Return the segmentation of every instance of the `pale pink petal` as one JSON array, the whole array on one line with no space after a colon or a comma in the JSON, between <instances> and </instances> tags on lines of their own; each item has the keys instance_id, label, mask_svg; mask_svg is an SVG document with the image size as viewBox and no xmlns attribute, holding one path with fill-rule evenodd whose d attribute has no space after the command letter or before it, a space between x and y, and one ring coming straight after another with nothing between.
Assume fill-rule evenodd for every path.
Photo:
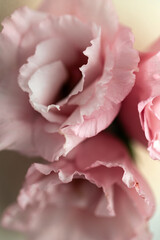
<instances>
[{"instance_id":1,"label":"pale pink petal","mask_svg":"<svg viewBox=\"0 0 160 240\"><path fill-rule=\"evenodd\" d=\"M125 127L132 137L139 140L146 145L146 142L148 142L148 149L150 156L154 159L160 159L160 114L159 110L160 102L160 45L160 38L149 48L148 52L140 54L140 58L141 60L139 66L139 71L136 75L136 83L131 94L129 95L128 99L125 100L123 104L121 116L122 121ZM128 115L126 119L126 115L125 117L126 111ZM144 133L142 133L141 128L143 129ZM146 139L144 141L144 135ZM140 128L139 122L141 124ZM138 118L141 120L139 121Z\"/></svg>"},{"instance_id":2,"label":"pale pink petal","mask_svg":"<svg viewBox=\"0 0 160 240\"><path fill-rule=\"evenodd\" d=\"M155 55L151 55L149 52L148 56L149 55L147 59L146 56L141 55L141 62L139 74L137 76L139 80L140 78L142 79L138 81L138 85L143 94L140 96L140 100L146 100L147 98L159 95L160 91L159 80L160 82L160 70L159 66L160 58L160 52L159 52Z\"/></svg>"},{"instance_id":3,"label":"pale pink petal","mask_svg":"<svg viewBox=\"0 0 160 240\"><path fill-rule=\"evenodd\" d=\"M91 172L87 172L94 182L94 174L96 177L96 179L100 178L97 183L98 187L100 183L104 189L103 182L109 184L106 173L102 174L97 168L101 166L105 166L109 168L120 168L125 172L123 173L121 172L122 181L128 188L135 189L137 193L141 196L139 203L139 211L143 213L143 216L151 215L153 211L154 207L152 204L153 199L149 188L135 169L133 165L132 167L131 161L124 147L117 141L113 138L111 136L107 138L101 134L96 137L84 142L83 146L83 150L79 151L77 160L77 164L80 169L90 169L90 166L95 169ZM132 191L127 193L134 196L134 191ZM113 174L110 175L115 179ZM112 149L116 149L116 151ZM118 182L120 183L120 179ZM149 205L147 205L150 204L150 208ZM110 179L111 181L111 176Z\"/></svg>"},{"instance_id":4,"label":"pale pink petal","mask_svg":"<svg viewBox=\"0 0 160 240\"><path fill-rule=\"evenodd\" d=\"M52 161L53 161L62 154L62 148L65 142L65 139L63 135L58 133L59 125L58 123L49 125L48 124L46 121L39 118L35 123L34 128L34 138L35 148L39 156L41 156L47 160Z\"/></svg>"},{"instance_id":5,"label":"pale pink petal","mask_svg":"<svg viewBox=\"0 0 160 240\"><path fill-rule=\"evenodd\" d=\"M60 158L60 160L49 165L35 164L29 169L24 186L19 195L18 201L21 208L15 205L8 209L3 218L3 225L7 227L25 232L33 239L48 239L56 236L59 229L59 237L63 239L65 233L69 240L74 236L76 238L103 240L107 238L114 240L118 239L122 240L127 239L140 239L140 236L145 236L149 240L151 236L147 227L147 221L153 213L154 207L154 200L151 192L148 186L136 170L124 147L119 141L108 135L99 135L81 144L68 155L68 159ZM74 227L74 231L71 231L70 226Z\"/></svg>"},{"instance_id":6,"label":"pale pink petal","mask_svg":"<svg viewBox=\"0 0 160 240\"><path fill-rule=\"evenodd\" d=\"M160 134L159 115L159 95L158 97L152 98L152 97L147 99L146 101L141 101L138 105L139 114L142 127L145 133L145 136L148 141L148 150L150 154L151 158L156 159L160 159Z\"/></svg>"},{"instance_id":7,"label":"pale pink petal","mask_svg":"<svg viewBox=\"0 0 160 240\"><path fill-rule=\"evenodd\" d=\"M69 100L69 105L82 105L86 104L91 95L90 93L89 95L87 90L87 95L88 97L86 99L86 90L84 94L84 90L90 85L101 75L103 66L102 65L102 55L101 36L101 28L97 27L97 25L93 25L90 30L91 30L93 37L92 35L92 39L90 42L91 46L87 46L83 53L87 58L88 59L87 64L83 64L79 69L80 69L82 75L82 79L80 81L66 98L59 102L60 106L61 105L65 103ZM82 94L77 94L80 92Z\"/></svg>"},{"instance_id":8,"label":"pale pink petal","mask_svg":"<svg viewBox=\"0 0 160 240\"><path fill-rule=\"evenodd\" d=\"M54 0L56 1L49 0L45 0L42 5L40 9L43 11L45 11L55 15L63 15L65 14L74 15L81 19L82 21L89 22L94 22L99 25L101 25L105 27L105 31L108 38L108 39L112 39L118 27L118 20L116 15L111 1L109 0L98 0L100 1L92 0L68 0L67 2L64 0Z\"/></svg>"},{"instance_id":9,"label":"pale pink petal","mask_svg":"<svg viewBox=\"0 0 160 240\"><path fill-rule=\"evenodd\" d=\"M10 18L5 19L2 24L4 28L3 27L2 34L2 40L6 40L7 41L2 43L4 55L3 53L3 61L4 61L6 53L6 52L4 47L6 43L9 48L7 48L9 54L9 49L11 50L10 55L10 61L7 63L11 63L11 60L15 57L16 61L13 62L18 65L19 68L25 61L26 61L27 57L33 54L35 49L36 44L39 40L39 36L38 36L36 31L37 25L46 18L46 14L31 10L26 7L24 7L19 9L12 14ZM12 62L12 69L14 65ZM9 46L8 43L9 43L11 44Z\"/></svg>"},{"instance_id":10,"label":"pale pink petal","mask_svg":"<svg viewBox=\"0 0 160 240\"><path fill-rule=\"evenodd\" d=\"M28 63L21 68L20 73L19 81L21 86L23 90L28 91L27 85L26 84L31 76L38 68L48 64L52 62L61 60L65 66L70 67L76 64L75 62L79 56L79 52L83 52L90 43L92 36L92 32L89 26L82 23L77 19L73 17L69 16L58 17L60 18L49 17L40 23L39 31L39 35L41 35L41 42L37 46L36 50L35 55L28 59ZM45 40L44 38L45 35Z\"/></svg>"},{"instance_id":11,"label":"pale pink petal","mask_svg":"<svg viewBox=\"0 0 160 240\"><path fill-rule=\"evenodd\" d=\"M62 132L66 134L71 137L73 136L73 131L76 136L81 138L94 136L99 132L110 125L110 124L118 113L120 107L120 103L126 96L131 90L134 84L135 80L135 76L133 72L136 68L138 60L138 55L136 50L132 49L133 41L133 37L130 33L128 29L120 28L118 33L120 38L116 38L115 42L113 45L112 50L106 48L105 64L102 76L97 78L96 82L85 89L79 95L75 96L70 100L69 104L75 104L80 105L80 108L75 110L75 112L63 123L62 127ZM87 84L87 77L86 72L88 75L91 65L93 68L95 62L89 57L89 61L88 65L82 67L82 72L83 70L87 71L83 73L86 78L85 84ZM92 52L91 57L94 50L94 46L96 46L95 54L99 58L97 54L97 46L99 46L99 40L100 34L97 38L93 44L93 45L86 50L91 50L92 46ZM101 66L99 68L101 71Z\"/></svg>"},{"instance_id":12,"label":"pale pink petal","mask_svg":"<svg viewBox=\"0 0 160 240\"><path fill-rule=\"evenodd\" d=\"M142 219L139 219L138 215L133 205L123 194L120 190L116 188L115 195L119 200L116 207L118 211L117 212L117 218L98 218L91 214L85 211L85 213L73 208L64 208L60 209L53 206L49 206L44 209L39 209L37 210L36 206L29 207L23 212L18 206L14 206L9 209L4 219L3 224L9 226L13 229L17 229L27 233L31 240L49 240L53 238L57 238L61 240L67 239L68 240L77 240L81 239L88 240L105 240L103 239L118 240L116 239L122 240L143 239L136 237L143 231L146 240L151 239L151 235L148 230L146 225L142 223ZM126 223L125 228L123 225L124 221ZM121 217L123 213L123 222ZM125 211L127 207L129 211ZM15 218L18 221L14 221ZM32 232L30 233L31 228Z\"/></svg>"},{"instance_id":13,"label":"pale pink petal","mask_svg":"<svg viewBox=\"0 0 160 240\"><path fill-rule=\"evenodd\" d=\"M139 99L138 109L141 123L145 136L148 141L148 150L150 154L150 156L154 159L160 159L160 114L159 110L160 102L160 66L159 68L160 60L160 53L158 49L159 43L159 39L151 48L150 52L145 55L141 56L142 61L141 59L140 71L137 76L138 82L137 80L137 85L139 89L138 93Z\"/></svg>"},{"instance_id":14,"label":"pale pink petal","mask_svg":"<svg viewBox=\"0 0 160 240\"><path fill-rule=\"evenodd\" d=\"M82 76L84 80L85 88L93 82L93 78L96 79L97 79L102 72L103 67L102 64L102 50L103 52L102 46L102 42L101 44L102 38L102 29L96 25L93 25L92 28L93 39L91 41L91 46L88 46L83 53L88 59L88 60L87 64L82 66L80 69L82 73ZM74 101L76 101L75 98Z\"/></svg>"},{"instance_id":15,"label":"pale pink petal","mask_svg":"<svg viewBox=\"0 0 160 240\"><path fill-rule=\"evenodd\" d=\"M95 111L91 115L87 116L83 115L83 122L80 124L75 125L72 127L73 126L68 127L68 131L67 132L67 127L63 130L62 128L62 133L64 130L66 136L70 134L70 130L69 132L70 128L76 136L81 138L82 139L86 138L87 137L91 137L95 135L101 131L109 126L112 121L116 116L118 113L120 107L119 105L115 105L109 109L107 107L107 102L105 107L100 107L99 110ZM81 110L82 114L84 109L82 107Z\"/></svg>"},{"instance_id":16,"label":"pale pink petal","mask_svg":"<svg viewBox=\"0 0 160 240\"><path fill-rule=\"evenodd\" d=\"M110 72L111 76L110 82L106 81L107 85L107 96L112 102L117 103L121 102L128 94L131 90L134 85L135 81L135 76L134 71L136 70L138 61L139 61L138 56L138 52L134 49L133 48L134 39L132 34L131 34L130 30L124 27L120 27L118 33L118 38L116 38L112 48L111 50L107 49L106 50L106 61L104 69L104 74L103 79L105 80L106 77Z\"/></svg>"},{"instance_id":17,"label":"pale pink petal","mask_svg":"<svg viewBox=\"0 0 160 240\"><path fill-rule=\"evenodd\" d=\"M63 81L59 87L52 90L52 85L47 82L48 89L51 93L46 92L41 94L44 97L50 98L53 102L56 101L58 90L63 87L64 83L70 76L69 69L72 69L77 63L81 62L80 58L82 58L83 53L79 54L90 44L91 36L91 32L88 26L83 24L77 19L70 16L64 16L56 19L54 18L49 18L44 20L40 25L39 34L48 39L44 41L37 45L36 51L34 56L30 57L27 64L23 65L20 70L19 83L23 90L29 93L32 106L43 115L46 119L51 120L51 113L46 113L55 106L51 104L51 107L44 101L40 97L34 96L33 90L31 86L32 79L40 79L35 77L38 73L44 79L44 75L48 79L47 75L44 71L44 67L45 68L50 77L52 82L59 82L56 77L52 81L52 77L55 73L51 66L51 61L53 65L54 62L61 61L65 69L61 71L62 70L58 69L56 74L65 72L66 77L62 77ZM83 81L81 81L81 85L77 85L76 89L74 89L66 99L56 104L55 108L59 109L59 105L60 106L67 102L70 97L75 94L79 91L83 89ZM36 80L36 86L38 81L41 87L43 91L43 84L47 81L45 80ZM44 103L42 104L37 103L38 98L39 98L39 102ZM51 70L47 71L50 65ZM75 30L77 33L72 34ZM46 104L48 107L44 107ZM46 29L48 30L46 33ZM47 32L49 33L47 36Z\"/></svg>"},{"instance_id":18,"label":"pale pink petal","mask_svg":"<svg viewBox=\"0 0 160 240\"><path fill-rule=\"evenodd\" d=\"M65 67L61 61L57 61L38 69L32 76L30 79L28 84L32 93L31 97L31 101L36 101L41 104L44 105L49 105L54 99L55 98L58 91L67 79L67 73Z\"/></svg>"},{"instance_id":19,"label":"pale pink petal","mask_svg":"<svg viewBox=\"0 0 160 240\"><path fill-rule=\"evenodd\" d=\"M141 232L141 233L137 235L139 236L135 236L130 240L144 240L142 239L147 240L152 240L154 235L153 234L149 232L148 226L147 225L145 226L140 230Z\"/></svg>"},{"instance_id":20,"label":"pale pink petal","mask_svg":"<svg viewBox=\"0 0 160 240\"><path fill-rule=\"evenodd\" d=\"M45 17L45 14L37 13L26 8L22 8L13 13L13 15L2 23L4 27L0 36L0 70L1 74L0 79L0 100L1 104L0 111L1 118L0 120L1 138L0 149L7 148L17 150L30 154L37 154L34 151L32 132L32 125L31 121L34 116L34 113L28 103L28 98L20 89L17 82L17 79L19 68L24 61L25 61L24 56L21 55L21 49L27 47L28 51L30 51L28 47L30 46L33 51L34 47L31 40L27 46L22 46L23 38L28 30L32 28Z\"/></svg>"}]
</instances>

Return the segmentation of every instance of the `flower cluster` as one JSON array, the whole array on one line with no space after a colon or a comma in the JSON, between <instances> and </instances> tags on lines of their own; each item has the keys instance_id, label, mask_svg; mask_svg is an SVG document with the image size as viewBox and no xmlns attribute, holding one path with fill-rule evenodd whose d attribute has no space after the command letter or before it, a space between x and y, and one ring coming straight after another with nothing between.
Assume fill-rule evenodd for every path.
<instances>
[{"instance_id":1,"label":"flower cluster","mask_svg":"<svg viewBox=\"0 0 160 240\"><path fill-rule=\"evenodd\" d=\"M28 170L23 187L20 191L17 202L9 207L5 212L2 219L2 225L7 228L23 232L32 240L81 240L148 240L152 237L147 225L147 221L153 214L155 205L151 190L136 168L126 144L122 140L126 135L140 141L146 145L148 139L148 149L153 159L160 159L160 112L158 107L160 103L160 89L159 85L160 77L160 41L156 42L147 53L139 53L133 48L134 38L130 30L119 23L114 9L110 0L45 0L37 12L26 7L16 10L11 17L3 21L3 28L0 39L0 149L14 150L30 156L39 156L45 160L43 164L35 163ZM121 134L116 137L117 129ZM114 122L115 118L120 120Z\"/></svg>"}]
</instances>

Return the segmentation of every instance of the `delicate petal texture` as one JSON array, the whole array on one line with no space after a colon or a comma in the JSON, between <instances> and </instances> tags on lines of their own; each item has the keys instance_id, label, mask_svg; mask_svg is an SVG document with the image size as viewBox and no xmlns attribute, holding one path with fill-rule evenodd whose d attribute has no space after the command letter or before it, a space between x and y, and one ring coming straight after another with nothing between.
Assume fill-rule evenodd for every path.
<instances>
[{"instance_id":1,"label":"delicate petal texture","mask_svg":"<svg viewBox=\"0 0 160 240\"><path fill-rule=\"evenodd\" d=\"M129 93L134 85L135 79L134 71L136 70L139 59L137 51L133 49L133 37L129 29L119 25L117 18L110 0L66 0L47 1L42 4L40 11L34 11L27 8L17 9L10 18L4 21L4 28L0 36L0 49L2 53L0 57L0 98L1 102L0 113L0 149L6 148L16 150L33 155L39 155L49 161L53 161L61 156L66 156L74 147L87 138L94 136L109 126L117 115L120 109L121 103Z\"/></svg>"},{"instance_id":2,"label":"delicate petal texture","mask_svg":"<svg viewBox=\"0 0 160 240\"><path fill-rule=\"evenodd\" d=\"M25 184L18 197L18 203L8 208L3 218L3 226L27 233L32 240L49 240L53 238L72 240L88 239L93 240L103 240L107 239L112 240L137 240L135 239L147 240L151 239L151 235L148 230L147 225L147 221L153 213L154 207L154 201L151 191L146 183L139 174L133 165L123 145L109 135L99 135L82 143L68 154L67 162L63 156L56 162L49 165L37 164L32 165L27 174Z\"/></svg>"},{"instance_id":3,"label":"delicate petal texture","mask_svg":"<svg viewBox=\"0 0 160 240\"><path fill-rule=\"evenodd\" d=\"M34 13L26 8L22 8L17 11L12 15L10 19L6 19L3 23L4 28L0 36L0 91L0 140L0 149L8 148L11 149L15 149L26 153L27 152L30 154L34 154L35 150L32 143L32 127L31 122L34 115L30 106L28 102L27 96L21 90L18 85L18 81L17 80L19 68L23 63L25 59L26 52L32 52L33 48L32 41L36 41L35 37L25 44L24 44L22 36L24 36L32 28L33 32L35 25L44 18L43 14ZM23 54L20 53L23 51Z\"/></svg>"},{"instance_id":4,"label":"delicate petal texture","mask_svg":"<svg viewBox=\"0 0 160 240\"><path fill-rule=\"evenodd\" d=\"M57 16L67 14L76 16L85 22L94 22L99 25L101 25L105 27L106 35L109 35L108 38L112 39L118 28L118 20L115 12L113 8L111 0L98 0L100 1L94 0L71 0L67 1L63 0L53 0L55 1L49 0L44 0L40 10L48 12Z\"/></svg>"},{"instance_id":5,"label":"delicate petal texture","mask_svg":"<svg viewBox=\"0 0 160 240\"><path fill-rule=\"evenodd\" d=\"M144 134L148 143L148 148L150 155L153 159L160 159L160 39L150 48L149 53L141 54L141 61L139 67L139 72L137 73L136 84L133 90L124 103L123 111L121 115L124 123L126 127L131 134L134 138L138 138L141 142L145 143ZM127 121L125 119L125 112L129 113L128 114ZM140 123L144 133L143 135L139 123ZM125 122L130 122L130 124ZM140 121L138 119L139 116Z\"/></svg>"}]
</instances>

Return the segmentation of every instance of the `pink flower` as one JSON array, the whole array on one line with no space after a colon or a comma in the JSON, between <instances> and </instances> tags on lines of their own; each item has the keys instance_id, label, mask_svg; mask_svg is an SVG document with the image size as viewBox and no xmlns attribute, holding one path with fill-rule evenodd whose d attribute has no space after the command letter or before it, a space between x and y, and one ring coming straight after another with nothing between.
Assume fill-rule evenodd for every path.
<instances>
[{"instance_id":1,"label":"pink flower","mask_svg":"<svg viewBox=\"0 0 160 240\"><path fill-rule=\"evenodd\" d=\"M153 159L160 159L160 40L158 40L150 49L148 53L141 54L141 60L139 66L139 71L136 75L136 83L131 93L127 98L122 109L122 117L123 121L127 127L127 129L131 134L134 138L138 138L141 142L145 143L144 136L142 136L142 131L140 128L140 122L145 135L148 142L148 148L150 155ZM125 117L125 113L127 113L128 119L126 121ZM126 124L128 120L129 124Z\"/></svg>"},{"instance_id":2,"label":"pink flower","mask_svg":"<svg viewBox=\"0 0 160 240\"><path fill-rule=\"evenodd\" d=\"M159 51L154 53L148 53L147 56L142 56L142 61L139 74L138 76L139 84L141 88L142 95L140 98L141 101L138 105L138 109L140 116L141 124L143 129L145 133L145 136L148 141L148 148L150 155L153 159L160 159L160 105L160 43L159 45Z\"/></svg>"},{"instance_id":3,"label":"pink flower","mask_svg":"<svg viewBox=\"0 0 160 240\"><path fill-rule=\"evenodd\" d=\"M154 208L154 200L149 188L145 181L144 181L135 168L123 145L111 136L99 135L86 141L69 153L67 160L63 157L49 165L37 164L32 165L27 174L25 183L18 198L18 203L11 206L6 212L3 218L3 226L9 228L27 233L32 240L46 240L57 239L61 240L65 239L74 240L82 239L89 240L118 240L145 240L152 239L147 227L147 221L152 215Z\"/></svg>"},{"instance_id":4,"label":"pink flower","mask_svg":"<svg viewBox=\"0 0 160 240\"><path fill-rule=\"evenodd\" d=\"M119 25L110 0L58 0L50 1L46 0L41 8L41 12L31 10L27 8L18 9L10 18L6 19L3 23L4 28L0 36L0 104L0 136L1 140L0 145L0 150L5 148L17 150L32 155L39 155L50 161L62 155L65 155L77 145L86 138L91 137L107 127L113 121L119 110L121 103L130 91L134 85L135 77L133 73L137 67L138 57L137 51L133 49L133 37L130 31L125 27Z\"/></svg>"}]
</instances>

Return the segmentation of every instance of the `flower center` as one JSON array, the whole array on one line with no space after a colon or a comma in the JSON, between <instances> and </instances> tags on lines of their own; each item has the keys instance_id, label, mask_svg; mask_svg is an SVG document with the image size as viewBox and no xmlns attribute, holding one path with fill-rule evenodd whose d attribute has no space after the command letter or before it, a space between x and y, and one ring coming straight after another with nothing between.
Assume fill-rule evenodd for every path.
<instances>
[{"instance_id":1,"label":"flower center","mask_svg":"<svg viewBox=\"0 0 160 240\"><path fill-rule=\"evenodd\" d=\"M86 180L82 179L73 179L71 183L63 184L58 185L57 192L60 193L61 197L59 198L63 199L63 205L69 205L73 207L84 209L90 209L90 211L93 211L95 208L99 199L101 198L102 194L102 190Z\"/></svg>"},{"instance_id":2,"label":"flower center","mask_svg":"<svg viewBox=\"0 0 160 240\"><path fill-rule=\"evenodd\" d=\"M52 103L49 104L55 103L57 103L61 100L65 98L69 95L79 82L80 81L82 77L82 72L81 74L80 68L81 66L87 64L88 59L83 53L79 53L78 61L73 64L75 65L73 65L67 69L68 71L68 76L66 80L61 86L61 87L58 93L57 91L57 96L54 98Z\"/></svg>"}]
</instances>

